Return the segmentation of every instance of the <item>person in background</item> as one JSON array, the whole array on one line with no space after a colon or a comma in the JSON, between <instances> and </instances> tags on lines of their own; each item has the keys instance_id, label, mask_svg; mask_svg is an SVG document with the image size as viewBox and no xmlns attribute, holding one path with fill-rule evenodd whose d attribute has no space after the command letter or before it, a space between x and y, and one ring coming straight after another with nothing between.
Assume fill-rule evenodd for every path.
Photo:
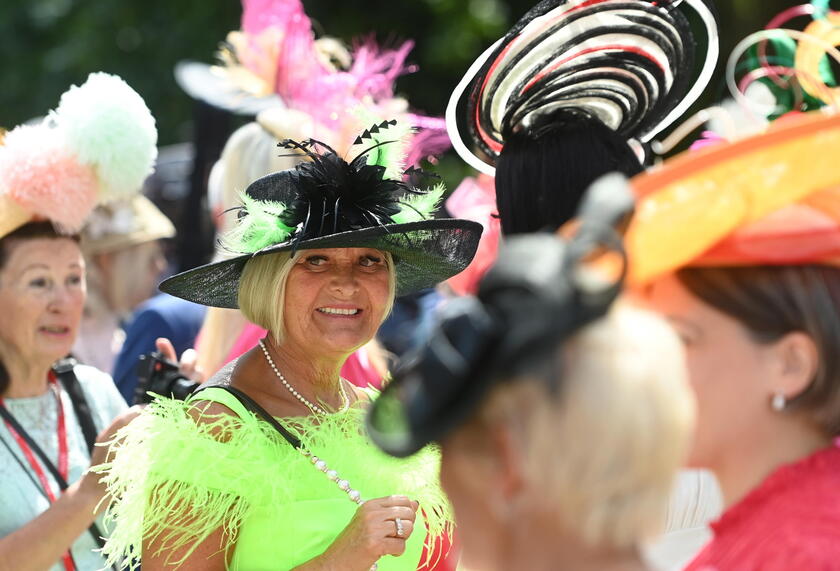
<instances>
[{"instance_id":1,"label":"person in background","mask_svg":"<svg viewBox=\"0 0 840 571\"><path fill-rule=\"evenodd\" d=\"M594 251L592 244L617 244L617 236L604 221L620 219L633 202L611 196L580 217L580 233L568 244L548 234L515 236L502 243L498 261L482 279L476 297L464 297L449 303L431 340L394 377L370 411L367 424L371 438L387 452L403 458L432 441L441 445L441 481L452 503L463 552L460 568L486 571L519 569L586 570L646 570L640 547L660 531L674 481L689 447L694 410L678 339L660 318L620 304L609 309L621 289L621 280L600 274L582 261Z\"/></svg>"},{"instance_id":2,"label":"person in background","mask_svg":"<svg viewBox=\"0 0 840 571\"><path fill-rule=\"evenodd\" d=\"M840 556L840 371L836 348L840 338L840 269L836 268L840 249L840 219L835 208L840 201L840 168L824 158L825 149L840 146L840 116L815 112L792 117L771 126L766 133L730 143L719 143L667 163L662 169L633 182L643 199L627 234L634 283L648 306L668 318L684 343L690 378L698 400L698 429L689 462L713 470L719 480L726 510L712 526L714 538L688 566L688 571L814 569L835 569Z\"/></svg>"},{"instance_id":3,"label":"person in background","mask_svg":"<svg viewBox=\"0 0 840 571\"><path fill-rule=\"evenodd\" d=\"M0 418L0 567L11 570L96 571L106 564L99 552L105 532L99 516L110 501L100 477L87 469L106 460L115 431L129 422L138 412L127 408L107 373L66 358L79 332L86 291L86 264L81 252L78 231L97 202L107 202L124 195L127 189L138 189L154 163L156 135L153 118L141 97L116 75L92 74L82 86L71 88L43 123L18 127L8 133L0 147Z\"/></svg>"},{"instance_id":4,"label":"person in background","mask_svg":"<svg viewBox=\"0 0 840 571\"><path fill-rule=\"evenodd\" d=\"M88 263L88 296L79 336L73 348L73 354L79 361L106 371L112 371L117 357L125 340L124 324L138 306L153 295L157 282L166 267L166 261L161 240L175 236L174 225L145 197L139 194L131 198L112 202L98 207L91 215L82 232L81 247Z\"/></svg>"}]
</instances>

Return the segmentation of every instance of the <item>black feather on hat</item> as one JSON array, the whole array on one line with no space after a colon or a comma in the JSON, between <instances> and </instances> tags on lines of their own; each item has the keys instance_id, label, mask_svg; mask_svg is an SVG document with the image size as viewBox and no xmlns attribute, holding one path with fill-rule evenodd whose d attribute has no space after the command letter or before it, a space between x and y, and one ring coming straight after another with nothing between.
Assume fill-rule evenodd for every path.
<instances>
[{"instance_id":1,"label":"black feather on hat","mask_svg":"<svg viewBox=\"0 0 840 571\"><path fill-rule=\"evenodd\" d=\"M402 170L402 138L407 132L390 120L373 126L356 139L357 145L367 145L349 163L327 145L318 141L282 141L278 146L304 155L309 159L292 169L267 175L251 183L242 196L243 206L239 207L236 228L222 238L222 244L234 257L187 271L166 279L160 286L161 291L193 302L216 307L237 308L239 278L247 262L254 257L304 249L366 247L391 252L395 263L398 296L437 284L465 269L474 256L482 229L480 224L464 220L432 217L444 191L442 183L427 191L417 188L416 181L433 176L413 168Z\"/></svg>"}]
</instances>

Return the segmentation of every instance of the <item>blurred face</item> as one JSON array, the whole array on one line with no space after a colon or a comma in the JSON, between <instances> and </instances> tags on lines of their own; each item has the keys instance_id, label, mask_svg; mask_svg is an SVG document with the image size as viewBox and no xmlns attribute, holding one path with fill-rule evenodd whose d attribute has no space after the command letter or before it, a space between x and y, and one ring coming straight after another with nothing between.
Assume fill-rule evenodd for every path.
<instances>
[{"instance_id":1,"label":"blurred face","mask_svg":"<svg viewBox=\"0 0 840 571\"><path fill-rule=\"evenodd\" d=\"M336 248L302 251L289 274L286 284L284 311L285 342L294 342L297 346L342 355L351 353L372 339L384 318L389 296L389 272L382 251L365 248Z\"/></svg>"},{"instance_id":2,"label":"blurred face","mask_svg":"<svg viewBox=\"0 0 840 571\"><path fill-rule=\"evenodd\" d=\"M757 343L738 321L704 303L693 295L672 275L655 283L645 295L649 307L663 315L673 326L685 346L688 372L697 400L697 430L690 460L692 466L714 468L723 464L726 460L766 441L761 436L773 427L774 413L769 405L771 370L773 345Z\"/></svg>"},{"instance_id":3,"label":"blurred face","mask_svg":"<svg viewBox=\"0 0 840 571\"><path fill-rule=\"evenodd\" d=\"M46 366L69 353L75 341L85 299L84 261L78 245L71 239L38 238L14 241L7 245L9 255L5 265L0 271L0 342L3 354L35 363L43 362Z\"/></svg>"},{"instance_id":4,"label":"blurred face","mask_svg":"<svg viewBox=\"0 0 840 571\"><path fill-rule=\"evenodd\" d=\"M160 241L151 241L128 247L118 251L102 254L96 257L109 291L108 298L113 310L119 313L132 312L136 307L154 294L159 279L166 266L166 261Z\"/></svg>"}]
</instances>

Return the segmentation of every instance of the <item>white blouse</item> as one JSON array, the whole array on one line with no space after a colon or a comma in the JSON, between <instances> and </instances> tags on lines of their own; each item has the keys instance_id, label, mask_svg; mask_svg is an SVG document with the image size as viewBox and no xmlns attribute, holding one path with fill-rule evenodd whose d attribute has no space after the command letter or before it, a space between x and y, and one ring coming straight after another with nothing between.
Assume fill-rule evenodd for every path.
<instances>
[{"instance_id":1,"label":"white blouse","mask_svg":"<svg viewBox=\"0 0 840 571\"><path fill-rule=\"evenodd\" d=\"M704 470L682 470L679 475L672 495L667 516L666 531L659 540L646 547L645 554L650 565L660 571L677 571L683 569L699 552L713 536L708 524L718 518L723 509L723 501L717 481L712 473Z\"/></svg>"}]
</instances>

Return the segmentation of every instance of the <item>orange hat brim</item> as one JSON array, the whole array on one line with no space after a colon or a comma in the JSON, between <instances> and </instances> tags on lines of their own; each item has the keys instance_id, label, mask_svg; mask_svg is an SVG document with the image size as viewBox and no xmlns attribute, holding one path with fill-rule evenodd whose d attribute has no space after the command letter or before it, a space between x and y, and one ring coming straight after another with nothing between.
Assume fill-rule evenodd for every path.
<instances>
[{"instance_id":1,"label":"orange hat brim","mask_svg":"<svg viewBox=\"0 0 840 571\"><path fill-rule=\"evenodd\" d=\"M758 236L765 241L774 236L769 225L760 233L743 232L749 226L786 207L812 199L823 206L809 205L836 221L840 219L840 205L831 200L834 194L816 198L819 193L840 187L840 162L831 159L831 150L840 148L840 115L827 116L815 111L773 127L768 132L730 144L715 145L699 151L687 152L665 163L663 167L636 177L631 183L638 200L637 212L630 224L625 240L630 259L630 282L636 284L643 284L674 270L703 260L704 254L738 232L740 250L749 250L749 240ZM737 249L730 249L728 265L778 263L760 256L736 255ZM807 223L798 229L807 231L798 243L815 242L825 238L815 234L808 238ZM826 257L839 258L840 251L825 252ZM776 226L791 232L789 218L786 225ZM807 261L816 261L811 253Z\"/></svg>"}]
</instances>

